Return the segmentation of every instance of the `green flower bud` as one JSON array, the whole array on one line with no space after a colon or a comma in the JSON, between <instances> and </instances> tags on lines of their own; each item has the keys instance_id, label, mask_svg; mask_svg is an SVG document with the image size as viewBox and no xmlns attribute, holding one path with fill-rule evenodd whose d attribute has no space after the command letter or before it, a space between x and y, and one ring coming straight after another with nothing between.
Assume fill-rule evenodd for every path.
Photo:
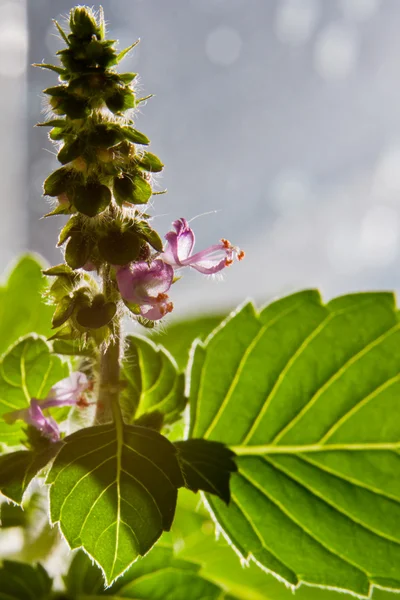
<instances>
[{"instance_id":1,"label":"green flower bud","mask_svg":"<svg viewBox=\"0 0 400 600\"><path fill-rule=\"evenodd\" d=\"M94 35L100 40L100 29L91 11L86 7L78 7L71 10L69 23L71 31L79 40L91 39Z\"/></svg>"}]
</instances>

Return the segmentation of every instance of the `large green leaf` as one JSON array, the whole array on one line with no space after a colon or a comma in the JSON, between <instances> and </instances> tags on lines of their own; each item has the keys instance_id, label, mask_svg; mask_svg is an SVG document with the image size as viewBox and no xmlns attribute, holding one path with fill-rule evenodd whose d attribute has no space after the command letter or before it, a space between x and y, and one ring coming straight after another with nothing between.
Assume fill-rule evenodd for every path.
<instances>
[{"instance_id":1,"label":"large green leaf","mask_svg":"<svg viewBox=\"0 0 400 600\"><path fill-rule=\"evenodd\" d=\"M211 331L217 327L223 319L223 316L209 315L176 322L169 325L161 331L155 329L150 332L149 337L155 342L161 344L171 353L177 362L180 370L185 369L189 356L189 351L193 341L197 338L204 340Z\"/></svg>"},{"instance_id":2,"label":"large green leaf","mask_svg":"<svg viewBox=\"0 0 400 600\"><path fill-rule=\"evenodd\" d=\"M33 332L48 337L51 333L51 321L53 308L44 302L43 295L47 287L47 282L42 273L44 266L38 259L31 255L27 255L22 257L12 270L5 286L0 288L0 353L2 353L20 337Z\"/></svg>"},{"instance_id":3,"label":"large green leaf","mask_svg":"<svg viewBox=\"0 0 400 600\"><path fill-rule=\"evenodd\" d=\"M180 559L175 557L172 548L158 545L145 557L139 560L120 578L109 588L105 590L101 572L82 551L75 555L65 580L67 592L75 598L87 599L106 598L130 598L137 600L234 600L232 596L225 595L220 587L199 575L200 565L195 563Z\"/></svg>"},{"instance_id":4,"label":"large green leaf","mask_svg":"<svg viewBox=\"0 0 400 600\"><path fill-rule=\"evenodd\" d=\"M392 294L374 293L345 296L322 305L317 291L306 291L275 302L257 314L251 304L247 304L203 344L198 342L193 355L190 398L191 412L190 435L224 442L238 454L239 473L232 476L230 508L217 499L208 498L211 508L223 529L243 556L254 560L295 587L301 582L346 590L367 597L373 585L389 589L400 589L400 401L400 325Z\"/></svg>"},{"instance_id":5,"label":"large green leaf","mask_svg":"<svg viewBox=\"0 0 400 600\"><path fill-rule=\"evenodd\" d=\"M163 415L165 423L170 423L179 419L187 400L184 393L185 382L183 374L178 374L177 366L173 358L165 349L149 340L138 336L127 336L126 341L126 348L121 370L122 378L125 385L121 395L121 403L126 421L130 422L146 414L157 412Z\"/></svg>"},{"instance_id":6,"label":"large green leaf","mask_svg":"<svg viewBox=\"0 0 400 600\"><path fill-rule=\"evenodd\" d=\"M44 339L37 336L29 336L14 344L3 357L0 363L0 444L5 444L9 446L17 446L24 436L22 430L24 421L17 421L13 424L6 423L2 417L6 413L25 408L29 405L32 398L41 399L45 398L53 385L68 375L68 365L62 362L60 358L51 353L51 349Z\"/></svg>"},{"instance_id":7,"label":"large green leaf","mask_svg":"<svg viewBox=\"0 0 400 600\"><path fill-rule=\"evenodd\" d=\"M48 598L52 587L52 581L45 570L40 565L34 566L18 562L6 560L0 568L0 600L44 600Z\"/></svg>"},{"instance_id":8,"label":"large green leaf","mask_svg":"<svg viewBox=\"0 0 400 600\"><path fill-rule=\"evenodd\" d=\"M83 429L64 439L65 444L56 457L46 482L50 484L50 511L52 523L59 522L61 530L71 548L83 547L101 567L108 585L128 568L139 555L144 555L161 535L162 531L170 529L174 515L178 488L184 484L174 447L167 439L156 432L142 427L125 425L119 423Z\"/></svg>"}]
</instances>

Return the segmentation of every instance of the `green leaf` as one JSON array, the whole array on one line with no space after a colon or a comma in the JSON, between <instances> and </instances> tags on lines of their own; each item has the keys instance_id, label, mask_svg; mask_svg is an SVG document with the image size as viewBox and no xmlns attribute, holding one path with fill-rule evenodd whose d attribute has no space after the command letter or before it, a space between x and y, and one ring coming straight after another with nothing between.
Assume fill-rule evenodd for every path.
<instances>
[{"instance_id":1,"label":"green leaf","mask_svg":"<svg viewBox=\"0 0 400 600\"><path fill-rule=\"evenodd\" d=\"M157 343L161 343L174 357L178 365L181 370L185 368L188 361L190 348L195 339L199 339L204 340L223 320L222 316L209 315L177 322L166 326L162 333L157 330L150 334L150 339Z\"/></svg>"},{"instance_id":2,"label":"green leaf","mask_svg":"<svg viewBox=\"0 0 400 600\"><path fill-rule=\"evenodd\" d=\"M317 291L305 291L273 303L257 314L250 303L235 314L204 343L197 343L193 355L190 398L191 410L190 436L220 441L230 446L238 456L239 473L232 476L230 508L217 499L209 498L210 506L219 523L241 554L256 561L294 586L300 582L343 589L365 597L374 585L390 589L400 589L400 475L398 455L400 444L400 324L391 293L374 293L345 296L322 305Z\"/></svg>"},{"instance_id":3,"label":"green leaf","mask_svg":"<svg viewBox=\"0 0 400 600\"><path fill-rule=\"evenodd\" d=\"M228 505L230 500L230 474L237 471L237 467L234 461L235 454L224 445L218 442L200 439L191 439L179 442L175 442L175 447L178 448L178 458L187 488L194 492L201 490L214 494L220 498Z\"/></svg>"},{"instance_id":4,"label":"green leaf","mask_svg":"<svg viewBox=\"0 0 400 600\"><path fill-rule=\"evenodd\" d=\"M111 201L111 192L107 186L96 183L89 183L85 185L80 185L75 188L72 196L72 200L77 210L89 217L93 217L105 210Z\"/></svg>"},{"instance_id":5,"label":"green leaf","mask_svg":"<svg viewBox=\"0 0 400 600\"><path fill-rule=\"evenodd\" d=\"M137 336L126 336L126 349L122 363L121 378L126 385L121 394L121 403L126 421L131 423L134 418L138 418L145 414L156 412L161 412L164 416L164 423L171 423L179 419L187 401L184 391L184 375L178 373L177 365L169 353L162 347L143 337Z\"/></svg>"},{"instance_id":6,"label":"green leaf","mask_svg":"<svg viewBox=\"0 0 400 600\"><path fill-rule=\"evenodd\" d=\"M160 159L155 155L149 152L144 152L138 160L138 165L145 170L151 172L161 172L164 166Z\"/></svg>"},{"instance_id":7,"label":"green leaf","mask_svg":"<svg viewBox=\"0 0 400 600\"><path fill-rule=\"evenodd\" d=\"M121 51L117 56L117 63L121 62L124 57L133 49L139 44L140 40L139 39L136 41L128 47Z\"/></svg>"},{"instance_id":8,"label":"green leaf","mask_svg":"<svg viewBox=\"0 0 400 600\"><path fill-rule=\"evenodd\" d=\"M127 598L138 600L164 600L168 598L176 600L228 600L221 587L199 575L200 565L175 557L172 548L158 545L147 555L138 561L120 578L109 588L105 592L101 572L97 568L83 552L79 552L75 555L65 580L68 593L75 597L86 597L95 600L97 598L106 597L118 599Z\"/></svg>"},{"instance_id":9,"label":"green leaf","mask_svg":"<svg viewBox=\"0 0 400 600\"><path fill-rule=\"evenodd\" d=\"M58 74L59 75L66 75L67 71L63 68L58 66L53 65L44 63L35 63L31 66L50 70Z\"/></svg>"},{"instance_id":10,"label":"green leaf","mask_svg":"<svg viewBox=\"0 0 400 600\"><path fill-rule=\"evenodd\" d=\"M34 566L15 561L4 560L1 568L0 566L0 600L47 600L51 591L52 585L52 580L41 565Z\"/></svg>"},{"instance_id":11,"label":"green leaf","mask_svg":"<svg viewBox=\"0 0 400 600\"><path fill-rule=\"evenodd\" d=\"M112 320L115 315L117 308L115 302L108 302L100 305L92 303L92 306L81 308L77 313L77 322L83 327L91 329L98 329L105 326Z\"/></svg>"},{"instance_id":12,"label":"green leaf","mask_svg":"<svg viewBox=\"0 0 400 600\"><path fill-rule=\"evenodd\" d=\"M17 504L21 504L25 492L30 482L50 461L55 455L59 449L59 445L51 442L47 442L40 451L18 451L0 456L0 491L3 495Z\"/></svg>"},{"instance_id":13,"label":"green leaf","mask_svg":"<svg viewBox=\"0 0 400 600\"><path fill-rule=\"evenodd\" d=\"M32 398L41 399L45 398L53 385L68 375L68 365L62 362L60 358L51 353L51 349L44 339L33 335L23 339L10 348L8 352L4 355L0 363L0 417L10 412L28 407ZM0 418L0 442L9 446L18 446L24 436L22 429L24 425L24 421L17 421L12 424L5 423L4 418Z\"/></svg>"},{"instance_id":14,"label":"green leaf","mask_svg":"<svg viewBox=\"0 0 400 600\"><path fill-rule=\"evenodd\" d=\"M64 165L78 158L82 154L83 150L83 144L81 138L77 138L70 142L65 142L60 150L57 155L59 162Z\"/></svg>"},{"instance_id":15,"label":"green leaf","mask_svg":"<svg viewBox=\"0 0 400 600\"><path fill-rule=\"evenodd\" d=\"M59 522L61 530L71 548L83 547L86 551L101 567L108 585L126 570L140 555L144 555L152 546L164 530L170 529L174 515L178 488L184 485L174 446L165 438L153 430L116 423L83 429L64 439L65 444L57 455L47 479L50 489L50 511L52 523Z\"/></svg>"},{"instance_id":16,"label":"green leaf","mask_svg":"<svg viewBox=\"0 0 400 600\"><path fill-rule=\"evenodd\" d=\"M120 231L110 231L100 238L98 244L98 248L102 258L111 264L116 265L126 265L136 259L139 254L141 246L141 241L136 232L128 230L126 231Z\"/></svg>"},{"instance_id":17,"label":"green leaf","mask_svg":"<svg viewBox=\"0 0 400 600\"><path fill-rule=\"evenodd\" d=\"M17 263L11 272L6 285L0 288L0 354L19 338L33 332L46 336L51 334L51 321L53 308L45 304L42 297L47 288L47 281L42 272L44 264L34 256L24 255Z\"/></svg>"},{"instance_id":18,"label":"green leaf","mask_svg":"<svg viewBox=\"0 0 400 600\"><path fill-rule=\"evenodd\" d=\"M128 126L122 128L122 131L126 139L131 142L137 144L144 145L148 145L150 142L149 138L144 134L133 128Z\"/></svg>"},{"instance_id":19,"label":"green leaf","mask_svg":"<svg viewBox=\"0 0 400 600\"><path fill-rule=\"evenodd\" d=\"M92 250L93 244L92 240L82 236L80 233L72 233L66 247L65 254L65 260L68 266L74 269L82 268L89 259Z\"/></svg>"}]
</instances>

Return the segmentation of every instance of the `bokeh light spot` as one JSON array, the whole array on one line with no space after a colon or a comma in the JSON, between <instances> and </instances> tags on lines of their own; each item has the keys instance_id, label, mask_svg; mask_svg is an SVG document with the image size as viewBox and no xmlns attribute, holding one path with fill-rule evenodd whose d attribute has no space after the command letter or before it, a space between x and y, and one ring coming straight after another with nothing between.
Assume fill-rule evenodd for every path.
<instances>
[{"instance_id":1,"label":"bokeh light spot","mask_svg":"<svg viewBox=\"0 0 400 600\"><path fill-rule=\"evenodd\" d=\"M280 41L294 45L298 45L307 41L310 37L315 27L318 17L318 4L313 0L284 0L277 5L277 9L275 21L275 31L277 36Z\"/></svg>"},{"instance_id":2,"label":"bokeh light spot","mask_svg":"<svg viewBox=\"0 0 400 600\"><path fill-rule=\"evenodd\" d=\"M355 67L357 62L359 51L359 38L355 30L343 24L336 23L328 26L322 30L317 39L314 50L314 63L316 71L324 78L328 80L342 79L349 75Z\"/></svg>"},{"instance_id":3,"label":"bokeh light spot","mask_svg":"<svg viewBox=\"0 0 400 600\"><path fill-rule=\"evenodd\" d=\"M236 62L240 55L242 44L242 40L237 30L229 27L219 27L211 32L206 39L206 53L210 61L221 66L229 66Z\"/></svg>"}]
</instances>

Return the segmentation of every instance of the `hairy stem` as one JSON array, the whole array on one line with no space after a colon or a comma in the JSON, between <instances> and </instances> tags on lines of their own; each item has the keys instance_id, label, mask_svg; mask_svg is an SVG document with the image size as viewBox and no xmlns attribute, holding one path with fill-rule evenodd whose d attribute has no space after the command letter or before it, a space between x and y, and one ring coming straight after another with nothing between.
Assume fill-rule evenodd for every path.
<instances>
[{"instance_id":1,"label":"hairy stem","mask_svg":"<svg viewBox=\"0 0 400 600\"><path fill-rule=\"evenodd\" d=\"M117 421L121 421L121 413L119 401L120 383L120 324L118 316L115 316L113 320L113 332L111 340L106 349L101 351L100 358L100 363L99 384L95 422L98 424L108 422L112 420ZM113 292L109 266L105 266L103 274L103 292L107 300L111 298Z\"/></svg>"}]
</instances>

